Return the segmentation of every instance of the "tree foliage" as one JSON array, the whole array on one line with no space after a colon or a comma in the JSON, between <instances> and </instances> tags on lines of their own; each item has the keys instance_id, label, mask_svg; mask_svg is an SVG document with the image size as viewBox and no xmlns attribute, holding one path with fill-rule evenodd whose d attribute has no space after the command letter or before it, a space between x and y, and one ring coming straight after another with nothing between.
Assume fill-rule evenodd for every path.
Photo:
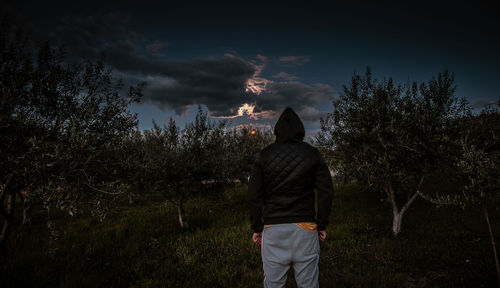
<instances>
[{"instance_id":1,"label":"tree foliage","mask_svg":"<svg viewBox=\"0 0 500 288\"><path fill-rule=\"evenodd\" d=\"M71 214L80 209L89 209L93 213L103 216L108 199L119 192L121 184L118 178L118 157L123 138L130 133L137 123L136 116L128 111L129 104L140 101L142 86L130 87L128 95L122 95L122 83L112 80L111 71L100 62L94 63L89 62L73 64L65 63L63 51L56 50L47 43L37 46L33 54L27 45L31 44L23 33L12 26L3 17L1 26L0 67L0 90L1 96L0 132L2 136L0 159L0 177L2 184L0 198L0 210L4 220L3 231L1 239L5 238L14 218L14 207L16 196L21 197L29 208L33 203L43 205L46 209L55 208L64 210Z\"/></svg>"},{"instance_id":2,"label":"tree foliage","mask_svg":"<svg viewBox=\"0 0 500 288\"><path fill-rule=\"evenodd\" d=\"M467 125L464 130L464 135L460 138L458 143L462 150L462 154L458 165L460 169L466 176L467 181L463 193L463 200L468 203L473 204L485 205L492 202L498 202L500 199L500 108L487 107L477 115L471 115L467 120Z\"/></svg>"},{"instance_id":3,"label":"tree foliage","mask_svg":"<svg viewBox=\"0 0 500 288\"><path fill-rule=\"evenodd\" d=\"M233 183L235 179L245 180L250 171L250 159L272 139L269 132L260 131L251 137L247 128L230 132L226 121L214 121L199 107L196 117L181 131L173 120L161 127L155 123L153 129L146 131L137 131L137 117L129 111L129 106L140 101L143 84L131 87L125 96L122 83L112 78L110 69L100 62L66 63L63 51L52 48L49 43L34 46L23 33L3 18L0 31L1 42L0 47L0 87L1 99L0 130L3 140L0 144L0 213L4 221L0 240L4 240L15 219L14 215L16 198L22 198L24 205L24 222L29 222L29 211L32 205L40 205L47 210L60 209L72 215L79 211L87 211L103 218L112 201L121 195L127 195L131 204L137 194L159 192L168 200L176 204L179 210L179 220L182 226L187 226L183 205L190 193L203 190L208 184Z\"/></svg>"},{"instance_id":4,"label":"tree foliage","mask_svg":"<svg viewBox=\"0 0 500 288\"><path fill-rule=\"evenodd\" d=\"M271 140L270 133L265 131L259 131L251 136L249 128L235 129L231 132L227 127L228 123L224 121L216 121L209 118L207 113L200 106L193 122L188 122L182 132L171 117L168 124L161 127L155 123L151 130L144 131L141 143L135 144L139 151L144 151L143 161L136 172L141 177L134 177L141 180L143 189L150 193L161 193L166 200L172 203L177 207L180 227L188 227L184 205L190 195L195 192L210 191L207 187L232 183L237 180L247 179L250 172L253 157Z\"/></svg>"},{"instance_id":5,"label":"tree foliage","mask_svg":"<svg viewBox=\"0 0 500 288\"><path fill-rule=\"evenodd\" d=\"M226 153L227 161L226 169L229 179L236 179L243 183L248 183L250 172L256 156L262 149L274 141L274 135L271 130L256 129L249 125L243 126L233 130L227 134L227 141L228 153Z\"/></svg>"},{"instance_id":6,"label":"tree foliage","mask_svg":"<svg viewBox=\"0 0 500 288\"><path fill-rule=\"evenodd\" d=\"M500 196L500 109L489 106L484 109L478 114L471 114L456 121L461 129L452 138L455 145L459 149L453 164L447 167L447 173L437 172L432 175L434 181L430 181L424 189L423 197L436 204L441 205L480 206L488 228L499 282L500 284L500 266L492 227L488 214L488 208L495 207L499 204Z\"/></svg>"},{"instance_id":7,"label":"tree foliage","mask_svg":"<svg viewBox=\"0 0 500 288\"><path fill-rule=\"evenodd\" d=\"M455 120L469 113L465 100L455 96L454 75L446 71L426 83L406 85L397 84L390 78L379 81L372 79L371 71L368 67L364 76L354 74L349 86L344 86L340 99L334 103L334 111L321 121L321 131L316 140L318 145L335 157L339 172L375 187L385 192L391 204L393 212L393 232L396 236L400 232L402 217L408 208L418 196L421 186L427 175L446 166L448 162L453 162L457 149L448 136L453 133Z\"/></svg>"}]
</instances>

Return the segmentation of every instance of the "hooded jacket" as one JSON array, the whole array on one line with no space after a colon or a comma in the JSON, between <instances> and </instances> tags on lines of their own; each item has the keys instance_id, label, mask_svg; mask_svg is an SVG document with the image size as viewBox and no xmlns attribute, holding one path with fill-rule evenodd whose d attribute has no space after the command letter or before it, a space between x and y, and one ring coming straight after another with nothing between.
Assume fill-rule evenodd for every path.
<instances>
[{"instance_id":1,"label":"hooded jacket","mask_svg":"<svg viewBox=\"0 0 500 288\"><path fill-rule=\"evenodd\" d=\"M325 229L331 209L331 205L333 197L333 187L329 170L319 151L314 147L304 142L305 130L302 122L296 113L290 108L286 108L281 115L275 126L274 131L276 141L262 150L257 156L251 173L247 196L250 212L251 228L256 232L261 232L264 225L270 224L308 222L316 222L320 231ZM317 192L317 212L315 208L315 188Z\"/></svg>"}]
</instances>

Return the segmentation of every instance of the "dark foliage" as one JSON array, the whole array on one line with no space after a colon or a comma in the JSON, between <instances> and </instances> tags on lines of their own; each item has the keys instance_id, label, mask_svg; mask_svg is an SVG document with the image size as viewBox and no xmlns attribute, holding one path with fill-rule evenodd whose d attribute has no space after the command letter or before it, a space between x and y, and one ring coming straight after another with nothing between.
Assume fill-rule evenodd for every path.
<instances>
[{"instance_id":1,"label":"dark foliage","mask_svg":"<svg viewBox=\"0 0 500 288\"><path fill-rule=\"evenodd\" d=\"M69 64L64 62L64 52L53 49L48 42L28 50L30 43L22 31L10 25L4 17L1 24L0 69L0 86L1 100L0 131L2 138L0 145L0 176L2 187L0 198L0 208L4 221L1 239L5 238L14 219L13 208L17 196L21 197L27 209L24 216L28 216L27 210L34 204L40 204L47 209L55 208L65 210L71 214L80 209L89 209L92 213L103 216L109 199L120 192L120 184L117 166L123 137L129 134L137 124L136 116L129 112L128 107L131 103L138 102L141 96L141 86L130 87L128 95L121 95L122 86L120 82L113 81L110 71L101 62Z\"/></svg>"},{"instance_id":2,"label":"dark foliage","mask_svg":"<svg viewBox=\"0 0 500 288\"><path fill-rule=\"evenodd\" d=\"M334 103L334 111L321 121L321 131L316 140L318 144L327 154L334 157L334 169L345 177L351 177L385 192L393 207L394 220L393 229L394 234L399 233L402 215L418 195L426 176L437 170L444 169L455 162L460 150L450 137L457 133L456 120L468 115L469 111L464 99L460 99L454 95L454 75L446 71L426 83L407 85L395 84L391 78L379 82L373 79L369 67L364 76L354 75L349 86L345 86L341 98ZM404 204L399 208L398 201Z\"/></svg>"}]
</instances>

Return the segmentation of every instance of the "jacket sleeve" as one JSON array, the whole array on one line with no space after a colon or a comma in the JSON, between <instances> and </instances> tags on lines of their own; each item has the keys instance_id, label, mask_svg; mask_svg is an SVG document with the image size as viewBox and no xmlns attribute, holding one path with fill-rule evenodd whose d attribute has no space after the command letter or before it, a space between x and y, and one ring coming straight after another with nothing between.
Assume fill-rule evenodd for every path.
<instances>
[{"instance_id":1,"label":"jacket sleeve","mask_svg":"<svg viewBox=\"0 0 500 288\"><path fill-rule=\"evenodd\" d=\"M318 164L316 168L315 179L315 186L317 193L317 212L316 223L318 226L318 230L321 231L325 230L331 212L331 208L333 197L333 186L331 177L330 172L327 165L324 160L319 151L317 151L319 158Z\"/></svg>"},{"instance_id":2,"label":"jacket sleeve","mask_svg":"<svg viewBox=\"0 0 500 288\"><path fill-rule=\"evenodd\" d=\"M260 162L260 154L259 154L252 168L248 188L247 196L247 200L249 205L250 215L251 228L254 232L258 233L263 231L263 227L262 214L263 204L264 190L262 168Z\"/></svg>"}]
</instances>

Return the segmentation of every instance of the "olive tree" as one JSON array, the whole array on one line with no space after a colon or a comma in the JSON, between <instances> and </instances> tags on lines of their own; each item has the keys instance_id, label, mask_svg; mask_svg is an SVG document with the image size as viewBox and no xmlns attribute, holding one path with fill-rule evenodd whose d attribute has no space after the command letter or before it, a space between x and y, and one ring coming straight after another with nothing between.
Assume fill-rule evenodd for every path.
<instances>
[{"instance_id":1,"label":"olive tree","mask_svg":"<svg viewBox=\"0 0 500 288\"><path fill-rule=\"evenodd\" d=\"M392 231L395 236L400 233L404 214L420 194L420 190L426 176L446 163L455 149L448 139L450 123L469 112L465 101L455 96L454 75L446 71L426 83L406 85L395 84L391 77L380 82L373 78L369 67L364 76L354 74L349 86L344 86L340 99L334 102L334 111L321 121L321 130L315 142L324 150L328 150L336 159L337 169L349 176L382 190L391 204L393 217Z\"/></svg>"},{"instance_id":2,"label":"olive tree","mask_svg":"<svg viewBox=\"0 0 500 288\"><path fill-rule=\"evenodd\" d=\"M242 183L247 184L255 157L262 149L274 141L274 136L271 130L257 129L249 125L245 125L234 129L227 134L227 148L225 169L231 180L238 180Z\"/></svg>"},{"instance_id":3,"label":"olive tree","mask_svg":"<svg viewBox=\"0 0 500 288\"><path fill-rule=\"evenodd\" d=\"M131 87L127 95L122 94L123 83L113 80L110 70L102 63L87 62L71 64L64 61L64 52L53 48L47 43L28 49L29 38L8 23L4 17L0 26L0 60L0 131L2 138L0 145L0 213L4 220L0 241L5 240L15 219L14 208L17 196L22 198L25 204L25 216L33 203L40 204L49 211L52 208L62 209L71 215L80 209L87 209L92 213L103 217L107 203L120 193L121 182L118 176L118 153L122 139L137 125L136 116L128 111L129 104L140 101L141 93L141 86Z\"/></svg>"},{"instance_id":4,"label":"olive tree","mask_svg":"<svg viewBox=\"0 0 500 288\"><path fill-rule=\"evenodd\" d=\"M140 151L143 151L144 155L141 165L137 165L136 173L142 175L134 177L141 185L135 185L150 193L159 193L177 208L180 226L184 228L189 226L187 220L185 208L185 203L193 193L211 192L206 187L210 185L224 185L232 183L236 180L245 181L247 176L250 172L250 166L256 153L271 141L272 135L267 131L260 131L245 127L231 130L227 128L228 122L210 119L207 112L199 106L197 113L193 121L187 123L184 129L180 130L173 119L169 120L168 124L161 126L155 123L152 129L144 131Z\"/></svg>"},{"instance_id":5,"label":"olive tree","mask_svg":"<svg viewBox=\"0 0 500 288\"><path fill-rule=\"evenodd\" d=\"M166 200L177 206L179 222L182 228L188 227L184 205L190 193L201 188L203 183L222 181L224 177L224 155L226 146L225 139L225 121L216 122L210 119L207 112L199 106L194 121L187 123L185 129L180 131L174 120L170 119L168 124L161 127L155 123L153 129L144 132L144 177L148 191L161 193Z\"/></svg>"},{"instance_id":6,"label":"olive tree","mask_svg":"<svg viewBox=\"0 0 500 288\"><path fill-rule=\"evenodd\" d=\"M463 150L463 156L460 165L467 176L467 183L464 188L463 194L466 201L473 204L480 204L487 224L494 256L498 278L498 283L500 286L500 266L497 251L488 213L488 204L498 205L500 198L500 110L487 108L471 121L471 126L466 136L460 143Z\"/></svg>"},{"instance_id":7,"label":"olive tree","mask_svg":"<svg viewBox=\"0 0 500 288\"><path fill-rule=\"evenodd\" d=\"M143 172L144 177L142 179L144 183L143 187L146 191L153 192L159 192L169 201L175 205L178 209L179 223L183 228L188 226L185 216L184 207L184 202L186 198L185 182L188 171L183 158L183 150L180 144L180 138L179 129L171 117L168 124L161 127L155 123L153 128L144 132L144 138L143 143L144 147Z\"/></svg>"},{"instance_id":8,"label":"olive tree","mask_svg":"<svg viewBox=\"0 0 500 288\"><path fill-rule=\"evenodd\" d=\"M447 175L443 176L440 170L432 176L435 183L439 182L448 189L437 192L429 187L424 187L422 196L435 204L442 205L476 206L480 208L487 225L497 270L498 278L500 285L500 267L493 233L488 213L488 208L498 207L500 199L500 108L487 107L478 114L472 114L459 120L456 124L460 129L452 138L458 148L460 153L456 155L454 165L449 167Z\"/></svg>"}]
</instances>

